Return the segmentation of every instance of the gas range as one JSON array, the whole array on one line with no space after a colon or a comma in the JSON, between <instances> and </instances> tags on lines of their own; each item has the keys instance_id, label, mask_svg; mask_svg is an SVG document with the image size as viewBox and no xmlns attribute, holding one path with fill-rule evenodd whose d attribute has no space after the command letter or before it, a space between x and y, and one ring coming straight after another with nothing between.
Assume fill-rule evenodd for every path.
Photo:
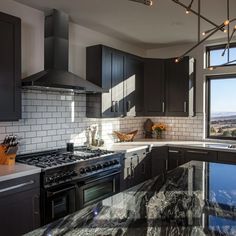
<instances>
[{"instance_id":1,"label":"gas range","mask_svg":"<svg viewBox=\"0 0 236 236\"><path fill-rule=\"evenodd\" d=\"M67 152L63 150L55 150L18 156L16 161L21 163L36 166L42 168L42 183L43 187L50 187L74 180L82 179L108 171L112 171L113 170L121 167L120 155L112 151L105 150L101 149L93 149L85 147L79 147L75 148L74 152Z\"/></svg>"},{"instance_id":2,"label":"gas range","mask_svg":"<svg viewBox=\"0 0 236 236\"><path fill-rule=\"evenodd\" d=\"M74 212L79 209L120 192L120 177L123 154L105 150L96 149L92 149L84 147L78 147L72 152L67 152L64 150L55 150L29 154L25 155L17 156L17 162L40 167L42 169L41 176L40 205L41 203L41 221L43 225Z\"/></svg>"}]
</instances>

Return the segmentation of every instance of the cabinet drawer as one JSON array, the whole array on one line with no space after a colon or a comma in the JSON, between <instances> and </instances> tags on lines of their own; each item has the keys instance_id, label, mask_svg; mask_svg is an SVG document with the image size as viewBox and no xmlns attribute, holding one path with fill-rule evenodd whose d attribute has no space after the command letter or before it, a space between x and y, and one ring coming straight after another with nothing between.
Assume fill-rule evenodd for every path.
<instances>
[{"instance_id":1,"label":"cabinet drawer","mask_svg":"<svg viewBox=\"0 0 236 236\"><path fill-rule=\"evenodd\" d=\"M223 163L236 164L236 153L224 152L218 152L218 161L219 161Z\"/></svg>"},{"instance_id":2,"label":"cabinet drawer","mask_svg":"<svg viewBox=\"0 0 236 236\"><path fill-rule=\"evenodd\" d=\"M35 175L31 175L23 177L5 181L1 182L0 193L0 197L4 196L21 192L32 189L37 188L39 188L40 184L40 175L38 174L33 174Z\"/></svg>"},{"instance_id":3,"label":"cabinet drawer","mask_svg":"<svg viewBox=\"0 0 236 236\"><path fill-rule=\"evenodd\" d=\"M213 151L206 150L192 149L186 149L185 152L185 157L186 161L196 160L198 161L215 162L217 161L217 152Z\"/></svg>"}]
</instances>

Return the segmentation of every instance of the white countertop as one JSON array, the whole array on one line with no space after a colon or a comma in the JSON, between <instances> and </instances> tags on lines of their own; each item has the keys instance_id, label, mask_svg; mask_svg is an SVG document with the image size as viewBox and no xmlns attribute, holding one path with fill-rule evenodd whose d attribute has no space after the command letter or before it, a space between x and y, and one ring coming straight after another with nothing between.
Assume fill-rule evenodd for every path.
<instances>
[{"instance_id":1,"label":"white countertop","mask_svg":"<svg viewBox=\"0 0 236 236\"><path fill-rule=\"evenodd\" d=\"M41 172L41 168L36 167L19 163L15 162L17 163L14 165L0 165L0 182L16 178L23 177L29 175L36 174Z\"/></svg>"},{"instance_id":2,"label":"white countertop","mask_svg":"<svg viewBox=\"0 0 236 236\"><path fill-rule=\"evenodd\" d=\"M118 151L125 152L125 153L135 151L146 148L150 146L155 147L169 145L167 146L173 147L201 149L218 151L235 152L236 152L236 148L232 148L232 149L228 148L229 143L210 142L200 141L188 141L182 140L178 141L172 140L168 140L162 139L164 140L148 139L138 139L131 142L114 143L113 145L109 145L105 146L106 149L114 151Z\"/></svg>"}]
</instances>

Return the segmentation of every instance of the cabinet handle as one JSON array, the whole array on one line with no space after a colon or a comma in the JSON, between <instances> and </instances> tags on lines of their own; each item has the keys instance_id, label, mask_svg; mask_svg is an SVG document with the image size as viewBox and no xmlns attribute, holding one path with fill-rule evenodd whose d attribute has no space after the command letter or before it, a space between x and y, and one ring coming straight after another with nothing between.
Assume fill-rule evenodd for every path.
<instances>
[{"instance_id":1,"label":"cabinet handle","mask_svg":"<svg viewBox=\"0 0 236 236\"><path fill-rule=\"evenodd\" d=\"M169 153L180 153L180 151L174 150L169 150Z\"/></svg>"},{"instance_id":2,"label":"cabinet handle","mask_svg":"<svg viewBox=\"0 0 236 236\"><path fill-rule=\"evenodd\" d=\"M184 105L184 112L187 112L187 102L185 100Z\"/></svg>"},{"instance_id":3,"label":"cabinet handle","mask_svg":"<svg viewBox=\"0 0 236 236\"><path fill-rule=\"evenodd\" d=\"M116 104L115 107L116 107L115 111L118 112L119 112L119 102L117 101L114 103Z\"/></svg>"},{"instance_id":4,"label":"cabinet handle","mask_svg":"<svg viewBox=\"0 0 236 236\"><path fill-rule=\"evenodd\" d=\"M35 215L39 215L39 211L38 206L36 209L36 205L35 202L39 200L39 196L37 195L35 195L33 199L33 205L34 213Z\"/></svg>"},{"instance_id":5,"label":"cabinet handle","mask_svg":"<svg viewBox=\"0 0 236 236\"><path fill-rule=\"evenodd\" d=\"M146 170L145 165L146 164L142 163L141 172L143 174L145 174Z\"/></svg>"},{"instance_id":6,"label":"cabinet handle","mask_svg":"<svg viewBox=\"0 0 236 236\"><path fill-rule=\"evenodd\" d=\"M0 189L0 193L6 192L12 190L24 187L25 186L31 185L35 183L35 181L33 180L29 180L31 181L20 184L9 187L2 189Z\"/></svg>"},{"instance_id":7,"label":"cabinet handle","mask_svg":"<svg viewBox=\"0 0 236 236\"><path fill-rule=\"evenodd\" d=\"M117 102L113 101L112 102L111 112L115 112L116 110L115 105L116 107L116 103Z\"/></svg>"},{"instance_id":8,"label":"cabinet handle","mask_svg":"<svg viewBox=\"0 0 236 236\"><path fill-rule=\"evenodd\" d=\"M129 101L131 100L127 101L127 112L129 112L131 108L131 101Z\"/></svg>"},{"instance_id":9,"label":"cabinet handle","mask_svg":"<svg viewBox=\"0 0 236 236\"><path fill-rule=\"evenodd\" d=\"M198 154L208 155L210 153L203 151L197 151L191 150L187 150L187 153Z\"/></svg>"},{"instance_id":10,"label":"cabinet handle","mask_svg":"<svg viewBox=\"0 0 236 236\"><path fill-rule=\"evenodd\" d=\"M164 114L165 110L165 102L162 102L162 111Z\"/></svg>"},{"instance_id":11,"label":"cabinet handle","mask_svg":"<svg viewBox=\"0 0 236 236\"><path fill-rule=\"evenodd\" d=\"M165 163L166 170L168 170L168 160L166 160Z\"/></svg>"}]
</instances>

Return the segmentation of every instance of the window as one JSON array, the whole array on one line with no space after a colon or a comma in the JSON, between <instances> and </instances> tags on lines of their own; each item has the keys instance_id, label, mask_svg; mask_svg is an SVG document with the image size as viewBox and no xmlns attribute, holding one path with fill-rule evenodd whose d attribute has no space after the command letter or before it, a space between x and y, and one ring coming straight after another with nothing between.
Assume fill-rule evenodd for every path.
<instances>
[{"instance_id":1,"label":"window","mask_svg":"<svg viewBox=\"0 0 236 236\"><path fill-rule=\"evenodd\" d=\"M236 75L224 75L222 76L208 77L208 138L229 139L236 139Z\"/></svg>"},{"instance_id":2,"label":"window","mask_svg":"<svg viewBox=\"0 0 236 236\"><path fill-rule=\"evenodd\" d=\"M225 53L223 57L222 54L225 49L226 45L226 44L222 44L224 45L210 46L206 48L207 63L207 67L214 67L221 66L228 62L228 55L227 50ZM229 61L231 62L226 66L232 65L236 65L236 43L231 43L230 46Z\"/></svg>"}]
</instances>

